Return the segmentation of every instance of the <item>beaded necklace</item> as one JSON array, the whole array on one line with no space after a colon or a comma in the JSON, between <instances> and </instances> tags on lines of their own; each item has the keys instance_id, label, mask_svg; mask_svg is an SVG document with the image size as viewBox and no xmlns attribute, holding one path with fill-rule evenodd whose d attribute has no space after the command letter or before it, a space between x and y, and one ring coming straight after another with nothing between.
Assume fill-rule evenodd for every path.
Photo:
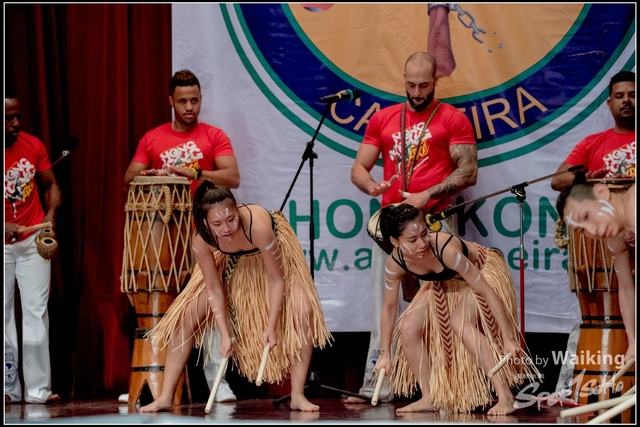
<instances>
[{"instance_id":1,"label":"beaded necklace","mask_svg":"<svg viewBox=\"0 0 640 427\"><path fill-rule=\"evenodd\" d=\"M439 100L427 121L424 125L418 140L418 145L416 154L412 160L411 158L409 165L406 164L407 151L406 142L405 115L406 117L406 102L403 106L400 119L400 129L402 133L402 144L401 148L402 150L401 165L399 165L399 169L402 173L404 178L403 181L403 190L404 192L408 191L409 183L415 167L418 154L423 144L427 142L423 140L425 132L441 104Z\"/></svg>"}]
</instances>

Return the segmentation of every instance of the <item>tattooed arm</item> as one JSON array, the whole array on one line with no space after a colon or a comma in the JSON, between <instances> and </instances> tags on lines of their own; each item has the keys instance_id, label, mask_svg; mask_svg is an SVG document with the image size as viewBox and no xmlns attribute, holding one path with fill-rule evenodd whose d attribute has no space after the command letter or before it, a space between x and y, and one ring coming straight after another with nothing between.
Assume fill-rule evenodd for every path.
<instances>
[{"instance_id":1,"label":"tattooed arm","mask_svg":"<svg viewBox=\"0 0 640 427\"><path fill-rule=\"evenodd\" d=\"M478 169L477 146L474 144L452 144L449 149L452 160L458 165L455 170L439 184L419 193L413 193L404 201L420 209L423 208L430 199L438 199L458 193L468 187L475 185L477 180Z\"/></svg>"}]
</instances>

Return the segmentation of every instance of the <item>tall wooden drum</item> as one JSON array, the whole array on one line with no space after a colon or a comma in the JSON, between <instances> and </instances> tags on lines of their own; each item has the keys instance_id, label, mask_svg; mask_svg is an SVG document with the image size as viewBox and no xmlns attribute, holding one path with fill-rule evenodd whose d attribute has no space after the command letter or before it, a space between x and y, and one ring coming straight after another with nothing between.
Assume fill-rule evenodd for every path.
<instances>
[{"instance_id":1,"label":"tall wooden drum","mask_svg":"<svg viewBox=\"0 0 640 427\"><path fill-rule=\"evenodd\" d=\"M628 347L628 341L619 305L617 276L614 271L612 257L604 239L593 240L569 228L568 265L569 277L571 290L575 292L578 298L582 319L577 347L575 357L572 392L574 398L578 403L585 404L606 400L622 395L635 384L635 367L630 368L615 384L608 383L624 364L624 356ZM633 422L631 410L627 410L618 416L623 423Z\"/></svg>"},{"instance_id":2,"label":"tall wooden drum","mask_svg":"<svg viewBox=\"0 0 640 427\"><path fill-rule=\"evenodd\" d=\"M135 332L129 390L129 406L135 405L146 382L154 399L161 396L166 350L153 345L144 335L155 326L173 301L188 282L193 268L193 259L191 250L192 222L192 205L190 193L190 183L186 177L136 176L130 184L127 203L125 207L126 217L124 236L125 241L121 282L121 290L128 293L136 311L137 326ZM173 405L182 405L182 392L185 376L183 371L174 396Z\"/></svg>"}]
</instances>

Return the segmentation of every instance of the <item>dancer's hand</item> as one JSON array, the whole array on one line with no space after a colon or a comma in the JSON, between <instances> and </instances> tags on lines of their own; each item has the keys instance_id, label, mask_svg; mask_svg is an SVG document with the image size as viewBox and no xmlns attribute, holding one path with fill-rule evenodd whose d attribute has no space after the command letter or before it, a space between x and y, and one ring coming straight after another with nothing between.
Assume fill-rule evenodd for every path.
<instances>
[{"instance_id":1,"label":"dancer's hand","mask_svg":"<svg viewBox=\"0 0 640 427\"><path fill-rule=\"evenodd\" d=\"M226 336L222 336L219 350L222 357L224 358L228 358L232 356L235 351L235 343L233 339L227 334Z\"/></svg>"},{"instance_id":2,"label":"dancer's hand","mask_svg":"<svg viewBox=\"0 0 640 427\"><path fill-rule=\"evenodd\" d=\"M504 339L504 343L502 352L505 358L507 354L511 353L511 358L516 358L520 356L520 355L523 351L519 345L518 343L511 339Z\"/></svg>"},{"instance_id":3,"label":"dancer's hand","mask_svg":"<svg viewBox=\"0 0 640 427\"><path fill-rule=\"evenodd\" d=\"M391 364L391 352L389 351L381 351L381 353L378 359L374 368L379 373L381 369L385 369L385 372L389 373L390 372Z\"/></svg>"},{"instance_id":4,"label":"dancer's hand","mask_svg":"<svg viewBox=\"0 0 640 427\"><path fill-rule=\"evenodd\" d=\"M275 347L276 346L278 342L277 341L275 329L271 328L268 328L264 331L263 336L263 346L267 346L267 344L269 344L271 349Z\"/></svg>"}]
</instances>

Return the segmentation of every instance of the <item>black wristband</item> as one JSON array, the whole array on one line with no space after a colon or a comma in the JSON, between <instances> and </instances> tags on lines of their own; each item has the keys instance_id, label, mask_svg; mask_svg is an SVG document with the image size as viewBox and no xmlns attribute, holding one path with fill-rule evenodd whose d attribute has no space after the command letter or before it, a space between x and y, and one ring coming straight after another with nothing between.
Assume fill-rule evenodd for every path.
<instances>
[{"instance_id":1,"label":"black wristband","mask_svg":"<svg viewBox=\"0 0 640 427\"><path fill-rule=\"evenodd\" d=\"M198 168L195 168L195 175L194 180L199 180L202 175L202 169Z\"/></svg>"}]
</instances>

